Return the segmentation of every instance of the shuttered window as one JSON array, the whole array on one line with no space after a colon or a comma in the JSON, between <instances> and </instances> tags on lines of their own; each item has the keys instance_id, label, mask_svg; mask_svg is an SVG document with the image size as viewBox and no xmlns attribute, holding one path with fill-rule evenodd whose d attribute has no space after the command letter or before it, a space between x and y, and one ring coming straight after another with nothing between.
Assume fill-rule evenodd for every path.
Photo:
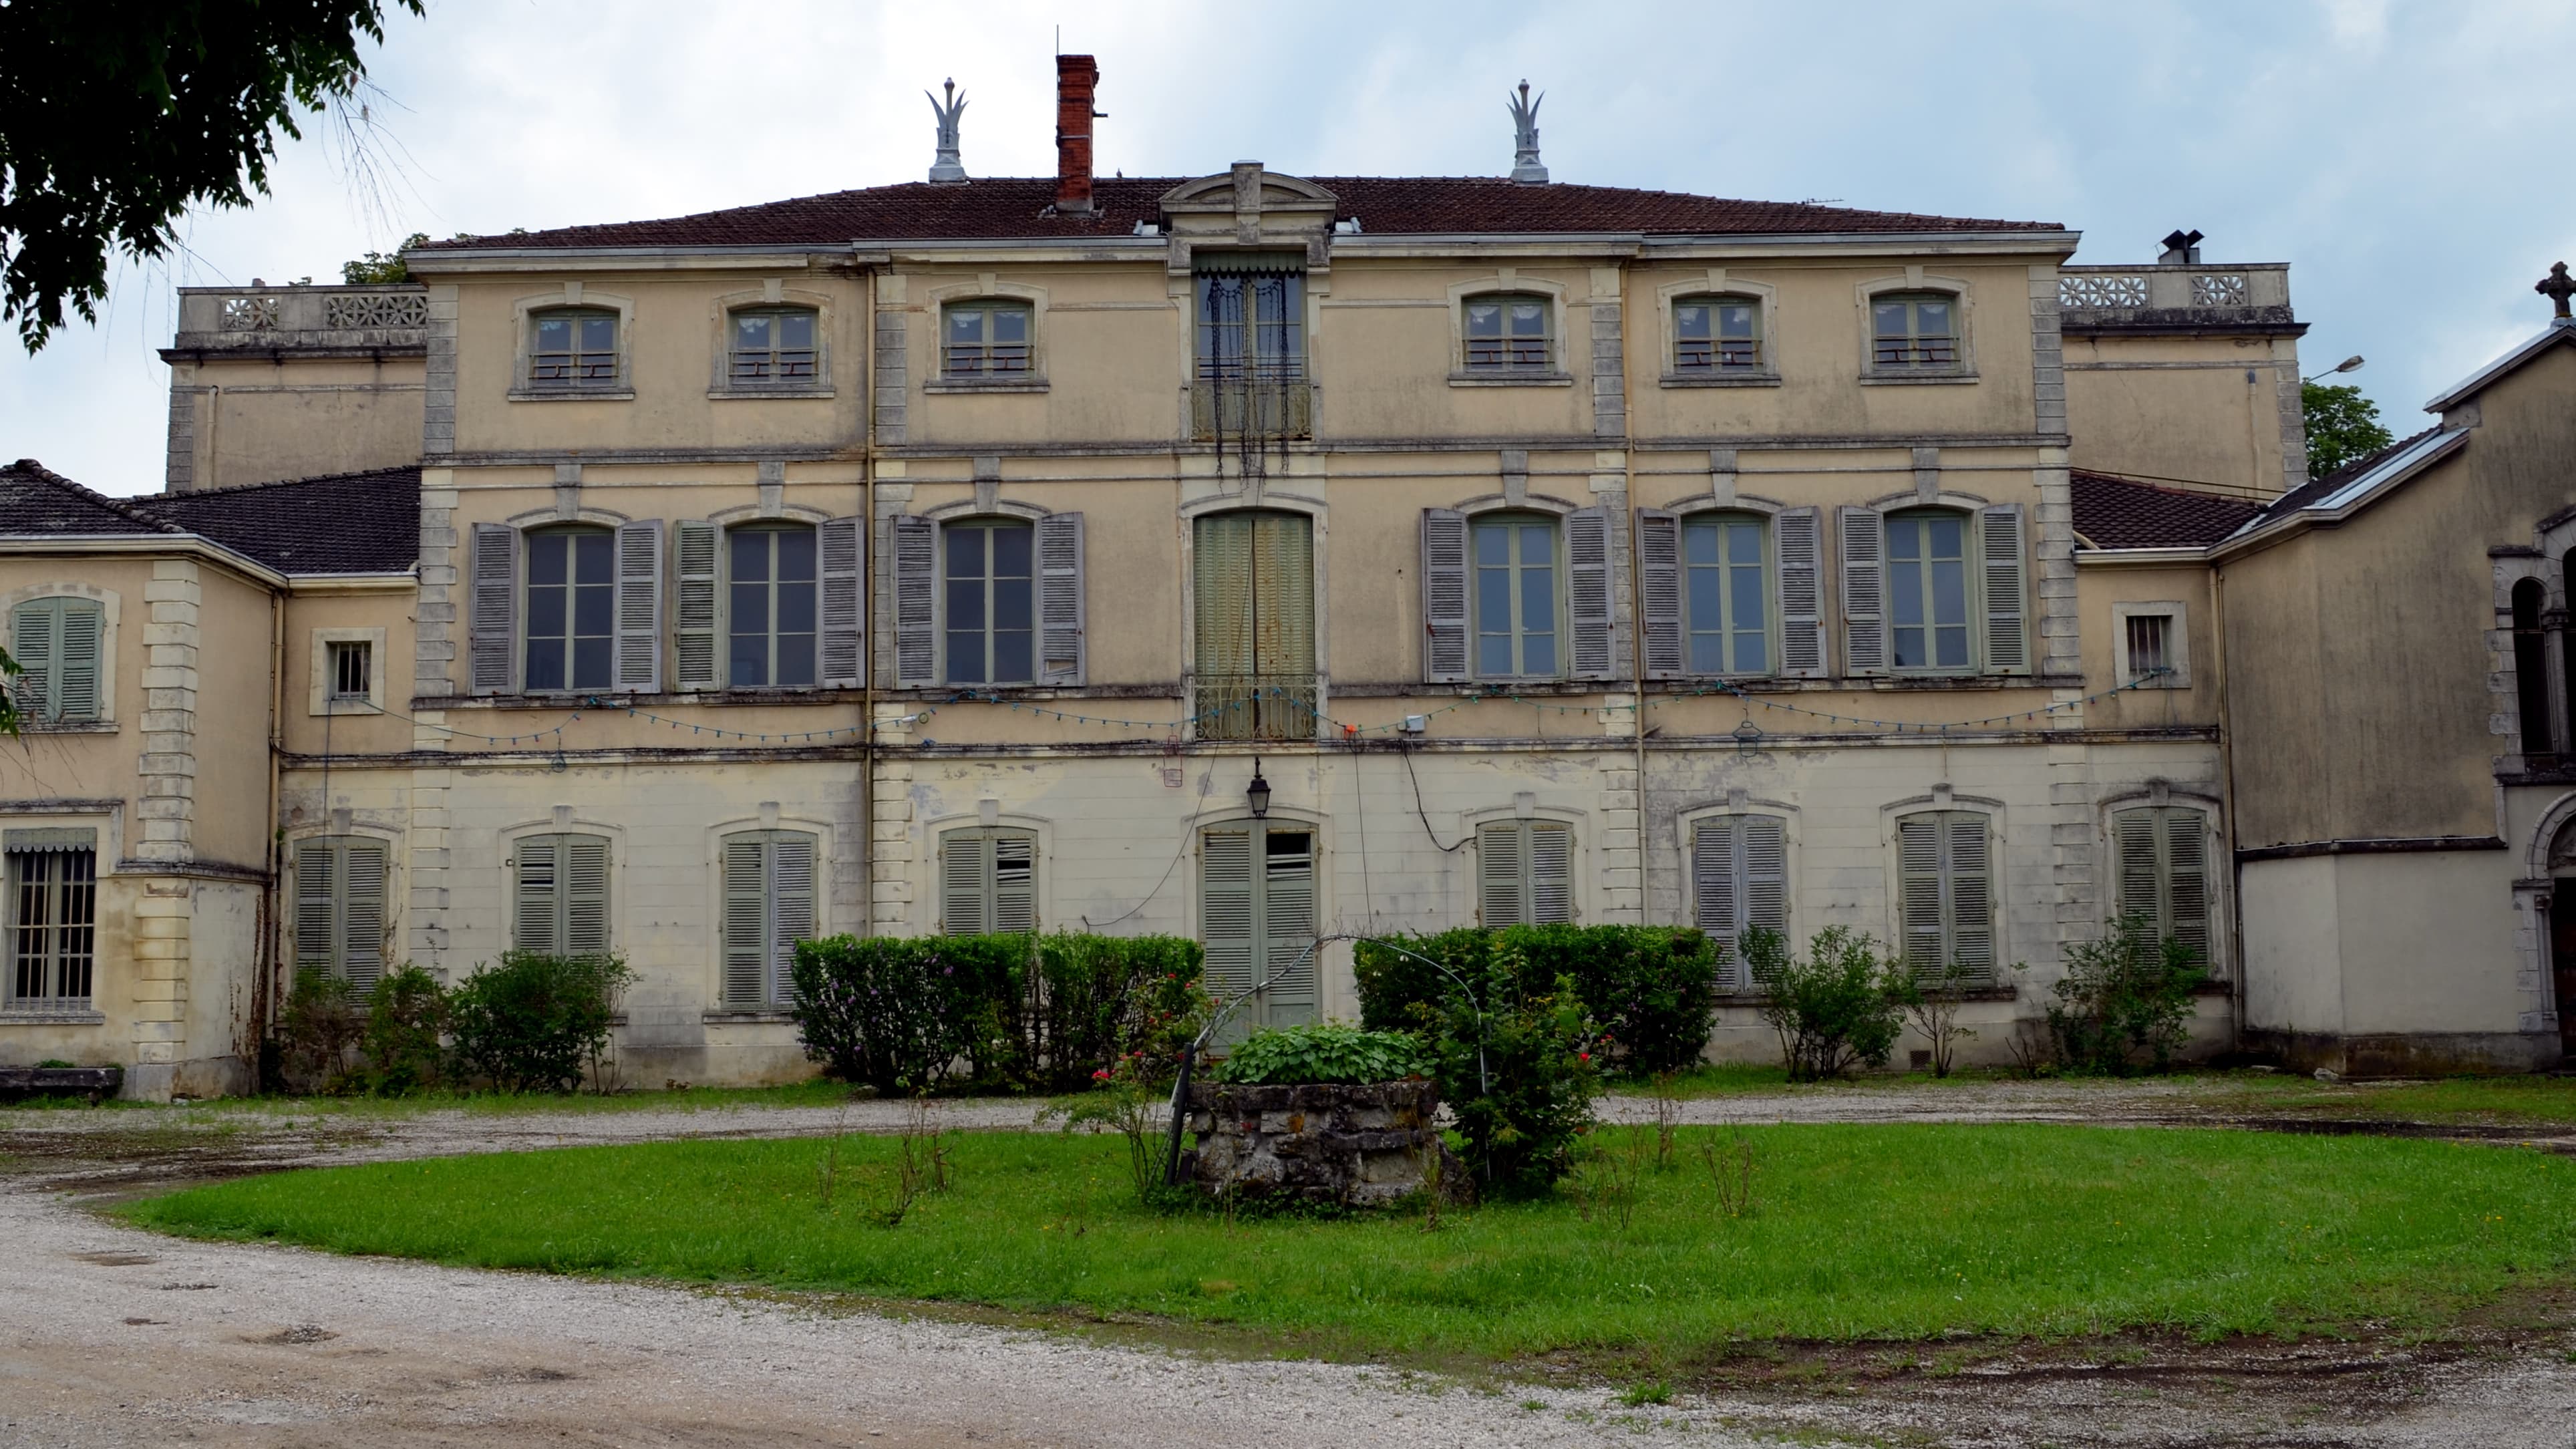
<instances>
[{"instance_id":1,"label":"shuttered window","mask_svg":"<svg viewBox=\"0 0 2576 1449\"><path fill-rule=\"evenodd\" d=\"M605 953L609 948L609 841L605 837L580 834L551 834L522 837L516 843L512 863L515 903L513 942L517 950L539 954L582 955Z\"/></svg>"},{"instance_id":2,"label":"shuttered window","mask_svg":"<svg viewBox=\"0 0 2576 1449\"><path fill-rule=\"evenodd\" d=\"M2112 816L2120 914L2139 918L2159 940L2174 939L2191 948L2205 967L2213 963L2208 876L2208 816L2202 811L2178 807L2144 807L2119 811Z\"/></svg>"},{"instance_id":3,"label":"shuttered window","mask_svg":"<svg viewBox=\"0 0 2576 1449\"><path fill-rule=\"evenodd\" d=\"M12 610L9 651L23 670L11 686L27 721L38 725L94 722L100 715L102 657L104 649L104 610L98 601L74 598L45 598L21 603Z\"/></svg>"},{"instance_id":4,"label":"shuttered window","mask_svg":"<svg viewBox=\"0 0 2576 1449\"><path fill-rule=\"evenodd\" d=\"M523 687L529 693L612 688L615 558L611 531L602 528L548 529L527 534Z\"/></svg>"},{"instance_id":5,"label":"shuttered window","mask_svg":"<svg viewBox=\"0 0 2576 1449\"><path fill-rule=\"evenodd\" d=\"M360 989L372 988L381 977L386 961L388 851L384 842L355 836L314 837L298 842L295 851L295 959L299 971L320 971L346 979Z\"/></svg>"},{"instance_id":6,"label":"shuttered window","mask_svg":"<svg viewBox=\"0 0 2576 1449\"><path fill-rule=\"evenodd\" d=\"M1992 984L1995 968L1992 849L1988 817L1975 812L1945 811L1907 815L1897 821L1901 955L1918 976L1937 976L1949 962L1961 968L1975 985Z\"/></svg>"},{"instance_id":7,"label":"shuttered window","mask_svg":"<svg viewBox=\"0 0 2576 1449\"><path fill-rule=\"evenodd\" d=\"M757 526L733 529L728 536L727 583L728 682L735 687L801 687L816 684L817 588L817 534L812 527Z\"/></svg>"},{"instance_id":8,"label":"shuttered window","mask_svg":"<svg viewBox=\"0 0 2576 1449\"><path fill-rule=\"evenodd\" d=\"M1202 739L1312 739L1316 732L1313 522L1302 514L1245 510L1201 517L1194 526L1194 660L1196 729Z\"/></svg>"},{"instance_id":9,"label":"shuttered window","mask_svg":"<svg viewBox=\"0 0 2576 1449\"><path fill-rule=\"evenodd\" d=\"M1274 975L1280 976L1227 1023L1225 1040L1236 1040L1253 1028L1315 1021L1318 1007L1318 969L1311 947L1316 939L1316 837L1308 827L1286 823L1243 821L1208 827L1201 834L1201 896L1206 988L1222 1002L1235 1001Z\"/></svg>"},{"instance_id":10,"label":"shuttered window","mask_svg":"<svg viewBox=\"0 0 2576 1449\"><path fill-rule=\"evenodd\" d=\"M1563 823L1533 820L1487 822L1477 830L1479 921L1484 927L1564 923L1574 920L1572 830Z\"/></svg>"},{"instance_id":11,"label":"shuttered window","mask_svg":"<svg viewBox=\"0 0 2576 1449\"><path fill-rule=\"evenodd\" d=\"M96 952L95 831L85 829L12 830L5 858L10 962L7 1005L19 1011L85 1011L92 1005Z\"/></svg>"},{"instance_id":12,"label":"shuttered window","mask_svg":"<svg viewBox=\"0 0 2576 1449\"><path fill-rule=\"evenodd\" d=\"M981 519L945 524L942 534L946 682L952 684L1027 684L1035 681L1036 567L1035 529L1026 522L1002 519Z\"/></svg>"},{"instance_id":13,"label":"shuttered window","mask_svg":"<svg viewBox=\"0 0 2576 1449\"><path fill-rule=\"evenodd\" d=\"M1755 985L1739 946L1745 930L1759 928L1785 934L1789 928L1785 823L1779 817L1747 814L1705 817L1693 825L1691 865L1695 924L1721 945L1731 986L1741 990Z\"/></svg>"},{"instance_id":14,"label":"shuttered window","mask_svg":"<svg viewBox=\"0 0 2576 1449\"><path fill-rule=\"evenodd\" d=\"M779 1005L791 999L794 944L817 934L816 889L817 839L813 834L787 831L751 831L724 836L720 846L724 906L720 929L723 966L723 999L728 1006L751 1008Z\"/></svg>"},{"instance_id":15,"label":"shuttered window","mask_svg":"<svg viewBox=\"0 0 2576 1449\"><path fill-rule=\"evenodd\" d=\"M1001 828L970 828L947 831L940 836L940 931L952 935L1021 932L1036 930L1036 836L1030 831Z\"/></svg>"},{"instance_id":16,"label":"shuttered window","mask_svg":"<svg viewBox=\"0 0 2576 1449\"><path fill-rule=\"evenodd\" d=\"M1477 518L1472 528L1475 673L1482 678L1555 678L1562 672L1558 525L1550 518L1507 515Z\"/></svg>"}]
</instances>

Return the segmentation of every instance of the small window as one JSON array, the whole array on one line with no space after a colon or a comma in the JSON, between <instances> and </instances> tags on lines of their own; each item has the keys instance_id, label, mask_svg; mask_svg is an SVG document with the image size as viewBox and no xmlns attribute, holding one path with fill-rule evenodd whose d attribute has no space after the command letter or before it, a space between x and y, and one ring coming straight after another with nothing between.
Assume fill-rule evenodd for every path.
<instances>
[{"instance_id":1,"label":"small window","mask_svg":"<svg viewBox=\"0 0 2576 1449\"><path fill-rule=\"evenodd\" d=\"M791 1000L794 945L816 935L816 836L790 831L753 831L725 836L721 845L724 909L721 925L725 1004L748 1009L775 1006Z\"/></svg>"},{"instance_id":2,"label":"small window","mask_svg":"<svg viewBox=\"0 0 2576 1449\"><path fill-rule=\"evenodd\" d=\"M1974 661L1967 577L1968 515L1946 511L1891 514L1886 523L1889 634L1894 668L1931 672L1973 669Z\"/></svg>"},{"instance_id":3,"label":"small window","mask_svg":"<svg viewBox=\"0 0 2576 1449\"><path fill-rule=\"evenodd\" d=\"M386 845L363 837L313 837L298 843L295 852L295 959L299 970L326 972L362 989L372 988L381 977L386 957Z\"/></svg>"},{"instance_id":4,"label":"small window","mask_svg":"<svg viewBox=\"0 0 2576 1449\"><path fill-rule=\"evenodd\" d=\"M1574 920L1572 877L1572 830L1560 822L1514 820L1485 823L1477 830L1479 923L1489 929L1507 926L1564 923Z\"/></svg>"},{"instance_id":5,"label":"small window","mask_svg":"<svg viewBox=\"0 0 2576 1449\"><path fill-rule=\"evenodd\" d=\"M95 833L86 829L12 831L5 861L8 896L10 955L8 1008L17 1011L87 1011L91 1006L96 949Z\"/></svg>"},{"instance_id":6,"label":"small window","mask_svg":"<svg viewBox=\"0 0 2576 1449\"><path fill-rule=\"evenodd\" d=\"M2174 940L2191 949L2205 968L2212 963L2207 855L2208 816L2200 810L2176 807L2149 807L2118 811L2112 818L2112 836L2117 857L2118 909L2123 915L2136 917L2159 940Z\"/></svg>"},{"instance_id":7,"label":"small window","mask_svg":"<svg viewBox=\"0 0 2576 1449\"><path fill-rule=\"evenodd\" d=\"M943 330L944 372L951 377L1023 377L1031 373L1032 308L1024 302L982 300L950 304L944 310Z\"/></svg>"},{"instance_id":8,"label":"small window","mask_svg":"<svg viewBox=\"0 0 2576 1449\"><path fill-rule=\"evenodd\" d=\"M514 917L513 946L520 951L551 955L596 955L609 951L609 842L605 837L583 834L552 834L523 837L516 842L513 857Z\"/></svg>"},{"instance_id":9,"label":"small window","mask_svg":"<svg viewBox=\"0 0 2576 1449\"><path fill-rule=\"evenodd\" d=\"M1745 814L1704 817L1693 826L1691 859L1694 923L1719 943L1724 954L1724 967L1738 988L1754 985L1742 953L1741 938L1746 930L1763 929L1786 935L1788 924L1788 895L1784 821L1774 816Z\"/></svg>"},{"instance_id":10,"label":"small window","mask_svg":"<svg viewBox=\"0 0 2576 1449\"><path fill-rule=\"evenodd\" d=\"M44 598L21 603L12 612L9 651L22 670L10 686L25 720L35 726L84 723L100 718L104 634L104 608L94 599Z\"/></svg>"},{"instance_id":11,"label":"small window","mask_svg":"<svg viewBox=\"0 0 2576 1449\"><path fill-rule=\"evenodd\" d=\"M1685 374L1761 371L1765 364L1761 331L1761 303L1753 298L1719 296L1687 298L1674 303L1674 371Z\"/></svg>"},{"instance_id":12,"label":"small window","mask_svg":"<svg viewBox=\"0 0 2576 1449\"><path fill-rule=\"evenodd\" d=\"M611 688L614 580L612 534L604 528L533 531L526 537L527 563L524 688L530 693Z\"/></svg>"},{"instance_id":13,"label":"small window","mask_svg":"<svg viewBox=\"0 0 2576 1449\"><path fill-rule=\"evenodd\" d=\"M1556 678L1562 671L1559 649L1558 527L1555 520L1508 515L1476 519L1472 529L1476 674L1489 678Z\"/></svg>"},{"instance_id":14,"label":"small window","mask_svg":"<svg viewBox=\"0 0 2576 1449\"><path fill-rule=\"evenodd\" d=\"M735 386L812 384L816 379L818 313L811 308L739 310L734 312L729 377Z\"/></svg>"},{"instance_id":15,"label":"small window","mask_svg":"<svg viewBox=\"0 0 2576 1449\"><path fill-rule=\"evenodd\" d=\"M1686 519L1681 534L1688 671L1697 674L1762 674L1771 671L1766 531L1760 518L1747 515L1715 515Z\"/></svg>"},{"instance_id":16,"label":"small window","mask_svg":"<svg viewBox=\"0 0 2576 1449\"><path fill-rule=\"evenodd\" d=\"M2151 678L2169 673L2172 669L2168 651L2168 634L2172 621L2168 614L2132 614L2125 620L2129 670L2131 678Z\"/></svg>"},{"instance_id":17,"label":"small window","mask_svg":"<svg viewBox=\"0 0 2576 1449\"><path fill-rule=\"evenodd\" d=\"M1034 681L1034 527L1012 520L980 520L949 524L942 531L945 570L945 631L947 683L953 684L1026 684Z\"/></svg>"},{"instance_id":18,"label":"small window","mask_svg":"<svg viewBox=\"0 0 2576 1449\"><path fill-rule=\"evenodd\" d=\"M329 699L336 703L365 702L370 698L372 674L371 645L369 641L334 641L328 644L328 667L330 672Z\"/></svg>"},{"instance_id":19,"label":"small window","mask_svg":"<svg viewBox=\"0 0 2576 1449\"><path fill-rule=\"evenodd\" d=\"M1881 371L1944 370L1957 367L1960 359L1957 297L1943 293L1881 295L1872 300L1873 366Z\"/></svg>"},{"instance_id":20,"label":"small window","mask_svg":"<svg viewBox=\"0 0 2576 1449\"><path fill-rule=\"evenodd\" d=\"M809 527L748 527L733 529L729 535L728 678L733 687L808 687L816 682L816 531Z\"/></svg>"},{"instance_id":21,"label":"small window","mask_svg":"<svg viewBox=\"0 0 2576 1449\"><path fill-rule=\"evenodd\" d=\"M2183 605L2177 602L2134 603L2122 602L2113 605L2113 669L2118 683L2124 686L2179 689L2190 685Z\"/></svg>"},{"instance_id":22,"label":"small window","mask_svg":"<svg viewBox=\"0 0 2576 1449\"><path fill-rule=\"evenodd\" d=\"M618 313L605 309L578 308L552 310L533 314L528 385L537 389L614 388L620 379L618 348Z\"/></svg>"},{"instance_id":23,"label":"small window","mask_svg":"<svg viewBox=\"0 0 2576 1449\"><path fill-rule=\"evenodd\" d=\"M1953 963L1973 984L1991 984L1995 963L1991 850L1988 818L1969 811L1938 811L1903 816L1897 823L1900 884L1901 957L1918 976L1937 976Z\"/></svg>"},{"instance_id":24,"label":"small window","mask_svg":"<svg viewBox=\"0 0 2576 1449\"><path fill-rule=\"evenodd\" d=\"M1552 366L1554 358L1550 325L1553 305L1548 297L1532 294L1494 294L1468 298L1464 304L1464 365L1469 371L1544 370Z\"/></svg>"},{"instance_id":25,"label":"small window","mask_svg":"<svg viewBox=\"0 0 2576 1449\"><path fill-rule=\"evenodd\" d=\"M940 835L940 931L949 935L1026 932L1036 930L1036 836L1028 830L971 828L948 831Z\"/></svg>"}]
</instances>

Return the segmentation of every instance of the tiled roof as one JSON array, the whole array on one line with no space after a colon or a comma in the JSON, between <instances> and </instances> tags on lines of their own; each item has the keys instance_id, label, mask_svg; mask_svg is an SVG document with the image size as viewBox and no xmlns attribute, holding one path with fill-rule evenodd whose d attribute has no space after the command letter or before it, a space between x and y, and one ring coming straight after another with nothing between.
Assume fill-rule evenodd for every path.
<instances>
[{"instance_id":1,"label":"tiled roof","mask_svg":"<svg viewBox=\"0 0 2576 1449\"><path fill-rule=\"evenodd\" d=\"M130 503L98 494L54 473L28 458L0 468L0 536L61 536L140 535L183 532L178 526L153 517Z\"/></svg>"},{"instance_id":2,"label":"tiled roof","mask_svg":"<svg viewBox=\"0 0 2576 1449\"><path fill-rule=\"evenodd\" d=\"M407 467L156 496L137 505L289 575L408 572L418 557L420 469Z\"/></svg>"},{"instance_id":3,"label":"tiled roof","mask_svg":"<svg viewBox=\"0 0 2576 1449\"><path fill-rule=\"evenodd\" d=\"M2441 432L2439 423L2346 464L2321 478L2313 479L2273 500L2261 510L2261 521L2268 522L2294 513L2336 493L2390 460Z\"/></svg>"},{"instance_id":4,"label":"tiled roof","mask_svg":"<svg viewBox=\"0 0 2576 1449\"><path fill-rule=\"evenodd\" d=\"M2097 549L2205 547L2228 537L2262 509L2254 502L2145 483L2113 475L2078 469L2070 473L2074 530Z\"/></svg>"},{"instance_id":5,"label":"tiled roof","mask_svg":"<svg viewBox=\"0 0 2576 1449\"><path fill-rule=\"evenodd\" d=\"M1130 235L1138 222L1158 222L1161 196L1192 177L1095 179L1093 214L1076 216L1054 213L1055 178L979 178L964 184L910 183L838 192L672 218L582 226L428 243L423 249L677 246L825 246L872 239L1063 239ZM1526 185L1499 178L1451 177L1305 177L1339 197L1337 219L1357 218L1366 234L1537 233L1640 233L1662 235L1748 235L2062 230L2057 223L1952 218L1791 203L1732 200L1669 192L1574 185Z\"/></svg>"}]
</instances>

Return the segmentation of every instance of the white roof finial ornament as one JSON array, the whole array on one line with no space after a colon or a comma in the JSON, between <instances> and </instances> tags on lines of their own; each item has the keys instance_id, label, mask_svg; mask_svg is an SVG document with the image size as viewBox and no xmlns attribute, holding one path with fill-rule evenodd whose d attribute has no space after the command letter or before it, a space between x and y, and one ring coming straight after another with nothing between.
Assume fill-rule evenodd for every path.
<instances>
[{"instance_id":1,"label":"white roof finial ornament","mask_svg":"<svg viewBox=\"0 0 2576 1449\"><path fill-rule=\"evenodd\" d=\"M1539 132L1536 122L1537 113L1545 93L1532 100L1528 82L1524 79L1519 85L1516 96L1507 100L1515 125L1515 162L1511 175L1512 180L1519 183L1542 184L1549 182L1549 175L1540 158Z\"/></svg>"},{"instance_id":2,"label":"white roof finial ornament","mask_svg":"<svg viewBox=\"0 0 2576 1449\"><path fill-rule=\"evenodd\" d=\"M926 177L932 183L963 183L969 179L960 161L959 120L966 105L965 97L957 93L952 77L942 83L948 98L946 103L925 91L937 118L937 147L935 160Z\"/></svg>"}]
</instances>

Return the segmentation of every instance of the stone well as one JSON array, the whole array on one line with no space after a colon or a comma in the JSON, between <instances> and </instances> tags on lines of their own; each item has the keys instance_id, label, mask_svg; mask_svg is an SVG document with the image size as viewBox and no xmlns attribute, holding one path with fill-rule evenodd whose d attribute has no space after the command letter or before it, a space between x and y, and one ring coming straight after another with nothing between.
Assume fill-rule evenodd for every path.
<instances>
[{"instance_id":1,"label":"stone well","mask_svg":"<svg viewBox=\"0 0 2576 1449\"><path fill-rule=\"evenodd\" d=\"M1181 1178L1214 1195L1230 1190L1254 1196L1284 1196L1350 1206L1382 1206L1422 1190L1433 1152L1441 1153L1443 1194L1454 1199L1468 1194L1467 1171L1441 1141L1436 1122L1440 1104L1435 1085L1416 1080L1366 1085L1240 1085L1193 1081L1188 1094L1188 1126L1196 1135L1196 1147L1181 1156Z\"/></svg>"}]
</instances>

